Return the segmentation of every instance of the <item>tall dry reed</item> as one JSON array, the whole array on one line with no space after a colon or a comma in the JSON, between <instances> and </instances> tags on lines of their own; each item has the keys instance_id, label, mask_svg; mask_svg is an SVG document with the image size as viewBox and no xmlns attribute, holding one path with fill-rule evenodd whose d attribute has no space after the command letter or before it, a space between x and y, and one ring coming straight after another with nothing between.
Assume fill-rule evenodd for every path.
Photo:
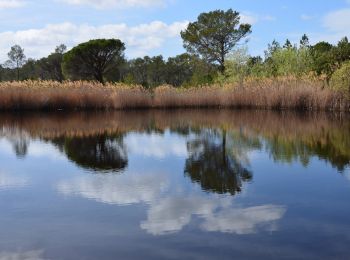
<instances>
[{"instance_id":1,"label":"tall dry reed","mask_svg":"<svg viewBox=\"0 0 350 260\"><path fill-rule=\"evenodd\" d=\"M309 79L299 79L291 77L286 78L250 80L241 85L230 84L222 86L218 85L206 86L197 88L177 89L170 86L162 86L150 91L138 86L129 86L121 84L108 84L104 85L94 82L67 82L61 83L49 81L38 81L6 82L0 83L0 110L55 110L59 109L72 110L99 109L107 110L113 109L160 108L211 108L215 107L236 108L283 109L314 110L326 110L349 111L350 105L349 99L340 93L326 88L322 80Z\"/></svg>"}]
</instances>

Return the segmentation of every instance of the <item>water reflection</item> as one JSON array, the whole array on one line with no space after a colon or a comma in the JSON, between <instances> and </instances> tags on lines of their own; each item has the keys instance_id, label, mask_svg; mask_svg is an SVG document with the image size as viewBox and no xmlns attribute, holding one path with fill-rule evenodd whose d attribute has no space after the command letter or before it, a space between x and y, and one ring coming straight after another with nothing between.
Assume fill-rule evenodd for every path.
<instances>
[{"instance_id":1,"label":"water reflection","mask_svg":"<svg viewBox=\"0 0 350 260\"><path fill-rule=\"evenodd\" d=\"M298 161L307 166L311 158L315 156L328 162L342 172L350 163L350 122L347 115L337 114L299 114L288 112L283 113L260 111L219 111L183 111L118 112L94 113L53 114L40 114L18 115L4 114L0 119L0 135L10 139L16 153L20 156L25 156L29 143L29 138L38 138L67 147L66 153L73 158L90 168L99 168L106 159L106 164L111 164L108 168L124 168L127 164L122 139L125 134L131 131L146 134L135 139L134 144L130 143L134 151L139 150L152 155L160 151L155 148L163 148L153 141L150 144L138 147L137 142L142 142L146 135L155 133L159 136L163 135L166 129L187 136L195 130L211 129L220 131L225 130L228 135L237 135L232 138L238 145L234 148L239 149L245 148L245 144L251 145L257 150L265 150L277 161L289 163ZM174 154L183 155L185 151L180 147L175 147ZM244 131L249 130L249 140L245 140L248 135L240 134ZM96 162L91 165L86 165L90 158ZM110 152L119 154L115 157L109 158ZM76 147L81 147L78 153L74 151ZM162 152L159 157L164 156L164 146ZM111 147L109 142L116 142ZM85 149L90 152L83 154ZM99 156L93 156L94 151Z\"/></svg>"},{"instance_id":2,"label":"water reflection","mask_svg":"<svg viewBox=\"0 0 350 260\"><path fill-rule=\"evenodd\" d=\"M0 169L0 190L13 189L17 188L21 188L27 185L28 184L28 180L26 178L17 176L12 176L11 174L4 172L3 173Z\"/></svg>"},{"instance_id":3,"label":"water reflection","mask_svg":"<svg viewBox=\"0 0 350 260\"><path fill-rule=\"evenodd\" d=\"M241 191L242 181L250 181L252 178L252 173L242 165L243 161L235 157L234 150L235 143L230 141L227 145L227 135L226 131L222 131L222 133L215 131L204 131L196 136L194 140L189 141L187 146L189 151L190 157L186 160L185 169L185 174L189 176L194 182L198 182L204 190L220 193L225 193L229 192L232 195ZM239 148L242 148L241 143Z\"/></svg>"},{"instance_id":4,"label":"water reflection","mask_svg":"<svg viewBox=\"0 0 350 260\"><path fill-rule=\"evenodd\" d=\"M88 199L92 199L101 202L110 204L125 205L143 202L151 203L159 197L161 192L169 186L169 181L164 174L158 173L151 173L137 174L131 173L127 175L117 175L113 174L101 175L89 175L78 178L60 182L58 185L58 191L66 195L78 195Z\"/></svg>"},{"instance_id":5,"label":"water reflection","mask_svg":"<svg viewBox=\"0 0 350 260\"><path fill-rule=\"evenodd\" d=\"M55 144L65 153L68 159L74 162L81 167L98 171L98 170L102 170L106 171L111 170L119 171L126 167L128 162L127 155L123 141L123 136L116 134L111 135L103 134L99 134L94 136L80 137L73 137L75 138L66 137L50 140Z\"/></svg>"},{"instance_id":6,"label":"water reflection","mask_svg":"<svg viewBox=\"0 0 350 260\"><path fill-rule=\"evenodd\" d=\"M251 234L260 231L273 231L277 230L277 221L282 218L286 211L286 207L277 205L264 205L244 208L235 206L232 198L222 198L214 196L204 197L196 194L185 196L176 196L163 199L152 205L148 212L147 220L141 223L141 228L154 235L163 235L180 231L196 217L199 218L199 226L203 231L233 233L240 235L243 234Z\"/></svg>"},{"instance_id":7,"label":"water reflection","mask_svg":"<svg viewBox=\"0 0 350 260\"><path fill-rule=\"evenodd\" d=\"M30 251L26 251L8 252L0 252L0 260L42 260L47 259L43 257L44 253L44 250L28 250Z\"/></svg>"},{"instance_id":8,"label":"water reflection","mask_svg":"<svg viewBox=\"0 0 350 260\"><path fill-rule=\"evenodd\" d=\"M0 215L1 241L8 239L9 243L0 243L0 258L21 259L41 259L43 255L56 256L64 251L68 259L76 253L62 249L73 248L78 254L96 259L106 258L116 259L112 252L120 251L122 260L132 252L146 252L149 259L155 256L168 256L169 248L187 251L186 256L197 258L216 251L228 252L227 257L246 255L250 256L252 245L261 245L260 249L268 259L272 252L290 252L300 248L305 235L308 239L306 248L312 243L323 245L319 241L337 241L336 250L341 242L341 249L348 254L347 246L350 239L347 233L349 209L346 199L349 195L350 143L350 121L344 115L279 113L272 112L212 110L204 111L156 111L143 111L59 114L3 114L0 118L0 190L4 196L0 196ZM12 240L23 248L44 248L45 251L13 251ZM205 253L197 249L207 245ZM296 256L304 255L305 250L300 250ZM89 255L97 250L101 254ZM317 256L319 252L314 251L312 256Z\"/></svg>"}]
</instances>

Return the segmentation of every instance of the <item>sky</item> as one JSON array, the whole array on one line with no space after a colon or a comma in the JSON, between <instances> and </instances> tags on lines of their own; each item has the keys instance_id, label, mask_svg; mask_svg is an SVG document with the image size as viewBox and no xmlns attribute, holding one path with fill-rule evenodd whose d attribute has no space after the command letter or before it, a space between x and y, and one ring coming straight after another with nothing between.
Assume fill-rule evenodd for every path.
<instances>
[{"instance_id":1,"label":"sky","mask_svg":"<svg viewBox=\"0 0 350 260\"><path fill-rule=\"evenodd\" d=\"M162 55L166 58L185 52L180 35L181 30L184 30L189 22L195 21L200 13L219 9L226 10L230 8L241 13L241 21L252 24L252 30L247 45L250 55L262 55L268 44L274 39L283 43L288 38L294 43L298 43L301 36L305 33L309 36L310 42L327 41L335 43L345 36L350 36L350 0L215 0L44 0L0 0L0 64L5 62L11 46L17 44L23 47L27 58L42 58L53 52L56 46L62 43L70 48L82 42L97 38L120 38L126 45L126 58L133 58L148 55Z\"/></svg>"}]
</instances>

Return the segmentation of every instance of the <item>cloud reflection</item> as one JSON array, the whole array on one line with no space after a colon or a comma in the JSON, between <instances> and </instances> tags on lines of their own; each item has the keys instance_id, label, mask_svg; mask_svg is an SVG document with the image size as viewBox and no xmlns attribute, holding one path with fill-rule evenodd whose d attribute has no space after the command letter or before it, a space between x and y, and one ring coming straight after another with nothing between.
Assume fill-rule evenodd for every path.
<instances>
[{"instance_id":1,"label":"cloud reflection","mask_svg":"<svg viewBox=\"0 0 350 260\"><path fill-rule=\"evenodd\" d=\"M276 221L282 218L286 211L286 209L284 206L272 205L263 205L259 206L244 208L226 208L222 209L217 213L210 214L205 217L205 222L201 225L204 230L211 231L217 231L229 233L244 234L249 234L256 233L259 229L263 230L274 231L277 229L276 225Z\"/></svg>"},{"instance_id":2,"label":"cloud reflection","mask_svg":"<svg viewBox=\"0 0 350 260\"><path fill-rule=\"evenodd\" d=\"M177 232L183 229L186 225L190 223L193 216L198 216L202 222L200 225L201 229L207 231L213 231L240 234L250 234L266 230L272 231L276 230L276 221L282 218L286 211L285 206L271 205L263 205L254 207L240 208L235 206L232 199L228 201L227 199L213 196L206 199L196 196L183 198L170 198L162 200L159 204L152 205L148 213L148 219L141 224L141 228L154 235L162 235Z\"/></svg>"},{"instance_id":3,"label":"cloud reflection","mask_svg":"<svg viewBox=\"0 0 350 260\"><path fill-rule=\"evenodd\" d=\"M125 142L127 145L128 151L134 154L149 157L154 157L160 159L162 159L168 156L176 156L183 157L187 156L186 140L180 138L176 138L173 136L170 138L166 138L166 136L155 134L139 134L135 135L131 134L125 138Z\"/></svg>"},{"instance_id":4,"label":"cloud reflection","mask_svg":"<svg viewBox=\"0 0 350 260\"><path fill-rule=\"evenodd\" d=\"M199 190L195 190L185 193L179 190L170 191L170 180L168 174L147 173L149 174L135 174L131 173L123 175L108 174L104 175L92 174L59 183L58 188L59 192L66 195L74 195L104 203L120 205L124 205L140 203L148 203L150 206L147 213L147 220L140 222L140 227L148 233L154 235L161 235L178 232L195 220L194 224L205 231L212 232L214 231L238 234L250 234L262 231L273 231L277 229L277 221L283 217L286 211L285 206L273 205L262 205L245 208L235 205L233 196L211 194L205 193Z\"/></svg>"},{"instance_id":5,"label":"cloud reflection","mask_svg":"<svg viewBox=\"0 0 350 260\"><path fill-rule=\"evenodd\" d=\"M45 258L43 256L44 251L42 250L31 250L33 251L17 252L0 252L0 260L44 260Z\"/></svg>"},{"instance_id":6,"label":"cloud reflection","mask_svg":"<svg viewBox=\"0 0 350 260\"><path fill-rule=\"evenodd\" d=\"M132 204L132 203L149 202L154 201L159 195L169 184L167 179L164 174L141 174L117 175L113 174L99 175L96 174L83 177L72 180L59 183L58 188L59 192L66 195L79 195L85 198L92 199L103 203L123 205Z\"/></svg>"},{"instance_id":7,"label":"cloud reflection","mask_svg":"<svg viewBox=\"0 0 350 260\"><path fill-rule=\"evenodd\" d=\"M5 172L1 172L0 170L0 190L2 189L6 189L21 188L27 185L28 182L27 179L19 177L12 176L9 174Z\"/></svg>"}]
</instances>

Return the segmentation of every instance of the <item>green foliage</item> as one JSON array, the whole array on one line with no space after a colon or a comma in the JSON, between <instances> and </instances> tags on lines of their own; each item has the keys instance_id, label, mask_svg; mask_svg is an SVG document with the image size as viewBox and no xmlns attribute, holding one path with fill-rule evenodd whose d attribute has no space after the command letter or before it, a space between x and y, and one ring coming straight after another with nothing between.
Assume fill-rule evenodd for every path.
<instances>
[{"instance_id":1,"label":"green foliage","mask_svg":"<svg viewBox=\"0 0 350 260\"><path fill-rule=\"evenodd\" d=\"M343 37L338 43L336 47L336 48L333 49L333 56L335 65L338 69L340 67L342 63L348 60L350 60L350 44L347 37Z\"/></svg>"},{"instance_id":2,"label":"green foliage","mask_svg":"<svg viewBox=\"0 0 350 260\"><path fill-rule=\"evenodd\" d=\"M345 93L350 94L350 61L346 61L338 70L337 69L334 73L331 78L330 84L333 89L345 92Z\"/></svg>"},{"instance_id":3,"label":"green foliage","mask_svg":"<svg viewBox=\"0 0 350 260\"><path fill-rule=\"evenodd\" d=\"M33 80L38 79L38 72L39 74L37 63L34 59L28 59L26 63L24 64L20 70L20 79L23 80Z\"/></svg>"},{"instance_id":4,"label":"green foliage","mask_svg":"<svg viewBox=\"0 0 350 260\"><path fill-rule=\"evenodd\" d=\"M182 54L175 57L170 57L167 62L166 64L167 68L166 67L167 79L167 83L173 86L177 87L182 85L186 82L189 82L193 76L195 65L193 61L194 60L192 56L188 54Z\"/></svg>"},{"instance_id":5,"label":"green foliage","mask_svg":"<svg viewBox=\"0 0 350 260\"><path fill-rule=\"evenodd\" d=\"M162 56L158 56L152 57L146 56L143 58L138 58L130 61L128 65L128 71L127 75L126 80L131 82L133 84L139 84L147 88L151 88L165 83L166 70L165 69L165 62Z\"/></svg>"},{"instance_id":6,"label":"green foliage","mask_svg":"<svg viewBox=\"0 0 350 260\"><path fill-rule=\"evenodd\" d=\"M330 44L326 42L320 42L311 47L311 53L313 60L313 70L319 75L326 74L329 78L332 73L332 51L334 47Z\"/></svg>"},{"instance_id":7,"label":"green foliage","mask_svg":"<svg viewBox=\"0 0 350 260\"><path fill-rule=\"evenodd\" d=\"M175 57L171 57L166 61L160 56L139 58L129 61L127 70L124 72L123 81L124 83L141 85L147 88L152 88L164 84L169 84L176 87L189 85L194 86L209 84L213 81L216 75L216 68L205 61L196 56L187 54L182 54Z\"/></svg>"},{"instance_id":8,"label":"green foliage","mask_svg":"<svg viewBox=\"0 0 350 260\"><path fill-rule=\"evenodd\" d=\"M246 48L237 49L229 55L225 64L227 69L224 75L218 78L220 82L238 82L242 83L247 76L258 77L266 77L287 76L291 75L299 77L311 73L313 66L313 59L310 48L308 44L308 39L305 34L301 40L302 44L298 47L293 45L288 39L282 48L278 41L274 41L268 45L268 48L265 52L265 61L260 56L256 57L249 57L248 52Z\"/></svg>"},{"instance_id":9,"label":"green foliage","mask_svg":"<svg viewBox=\"0 0 350 260\"><path fill-rule=\"evenodd\" d=\"M247 48L243 47L235 50L229 54L225 63L225 65L226 69L224 74L220 74L217 80L221 83L232 82L236 82L243 83L244 79L249 73L249 66L248 62L250 61L250 57L249 57Z\"/></svg>"},{"instance_id":10,"label":"green foliage","mask_svg":"<svg viewBox=\"0 0 350 260\"><path fill-rule=\"evenodd\" d=\"M240 24L240 14L237 12L230 9L226 11L218 10L200 14L197 21L189 24L186 30L181 32L181 36L184 42L184 47L192 54L200 55L210 63L218 63L221 72L224 72L225 68L225 57L235 46L239 41L251 32L251 25L247 24Z\"/></svg>"},{"instance_id":11,"label":"green foliage","mask_svg":"<svg viewBox=\"0 0 350 260\"><path fill-rule=\"evenodd\" d=\"M105 77L109 72L117 67L124 59L124 52L125 48L124 43L117 39L96 39L78 45L68 52L63 57L63 62L62 66L65 77L72 80L89 79L94 79L104 84Z\"/></svg>"},{"instance_id":12,"label":"green foliage","mask_svg":"<svg viewBox=\"0 0 350 260\"><path fill-rule=\"evenodd\" d=\"M55 80L60 81L60 82L64 80L62 69L63 56L66 50L66 46L62 44L58 46L57 46L54 53L51 53L48 57L40 59L37 63L38 66L40 71L40 78L43 79Z\"/></svg>"},{"instance_id":13,"label":"green foliage","mask_svg":"<svg viewBox=\"0 0 350 260\"><path fill-rule=\"evenodd\" d=\"M320 42L313 46L312 45L313 67L314 71L319 75L323 74L327 76L327 80L331 78L333 73L342 66L342 64L350 59L350 44L347 37L342 38L335 47L327 42Z\"/></svg>"},{"instance_id":14,"label":"green foliage","mask_svg":"<svg viewBox=\"0 0 350 260\"><path fill-rule=\"evenodd\" d=\"M276 76L284 76L291 75L300 76L309 73L311 70L312 64L312 60L310 52L308 48L298 48L288 46L290 47L286 47L279 49L273 53L271 59L274 66L274 72Z\"/></svg>"}]
</instances>

